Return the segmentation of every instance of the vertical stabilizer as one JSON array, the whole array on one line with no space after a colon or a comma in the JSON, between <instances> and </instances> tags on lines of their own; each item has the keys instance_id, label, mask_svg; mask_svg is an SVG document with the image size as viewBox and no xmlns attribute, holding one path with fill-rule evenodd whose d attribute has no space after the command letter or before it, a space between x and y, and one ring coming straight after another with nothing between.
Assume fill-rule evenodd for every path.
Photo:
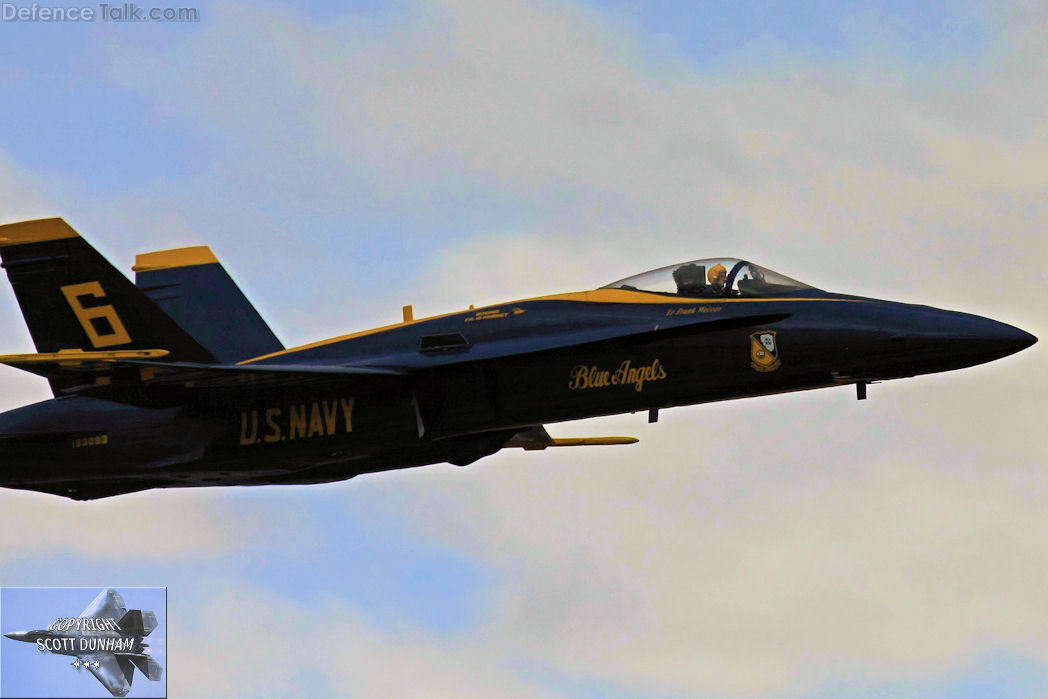
<instances>
[{"instance_id":1,"label":"vertical stabilizer","mask_svg":"<svg viewBox=\"0 0 1048 699\"><path fill-rule=\"evenodd\" d=\"M158 623L155 614L151 611L129 610L117 623L122 633L135 636L142 637L148 636L156 627Z\"/></svg>"},{"instance_id":2,"label":"vertical stabilizer","mask_svg":"<svg viewBox=\"0 0 1048 699\"><path fill-rule=\"evenodd\" d=\"M49 353L69 349L89 350L166 349L173 360L213 363L214 357L139 290L60 217L0 225L0 257L38 352Z\"/></svg>"},{"instance_id":3,"label":"vertical stabilizer","mask_svg":"<svg viewBox=\"0 0 1048 699\"><path fill-rule=\"evenodd\" d=\"M136 285L177 323L223 363L231 363L283 350L284 346L207 246L197 246L142 254L135 259Z\"/></svg>"}]
</instances>

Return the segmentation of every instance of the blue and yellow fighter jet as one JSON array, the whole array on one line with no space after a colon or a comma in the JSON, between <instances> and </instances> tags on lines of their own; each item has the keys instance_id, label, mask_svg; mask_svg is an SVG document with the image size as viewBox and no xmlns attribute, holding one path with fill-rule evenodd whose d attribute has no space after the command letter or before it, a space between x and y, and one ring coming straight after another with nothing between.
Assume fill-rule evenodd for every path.
<instances>
[{"instance_id":1,"label":"blue and yellow fighter jet","mask_svg":"<svg viewBox=\"0 0 1048 699\"><path fill-rule=\"evenodd\" d=\"M56 398L0 414L0 486L92 499L160 487L323 483L371 472L445 462L463 466L502 449L632 443L629 437L551 439L543 424L643 410L654 420L660 408L850 384L862 399L870 382L963 368L1011 355L1037 341L1027 332L980 316L822 291L748 261L728 258L699 260L658 269L590 291L541 297L416 320L406 306L402 323L285 350L206 246L140 254L133 285L60 218L0 225L0 254L38 353L0 356L0 362L48 378Z\"/></svg>"}]
</instances>

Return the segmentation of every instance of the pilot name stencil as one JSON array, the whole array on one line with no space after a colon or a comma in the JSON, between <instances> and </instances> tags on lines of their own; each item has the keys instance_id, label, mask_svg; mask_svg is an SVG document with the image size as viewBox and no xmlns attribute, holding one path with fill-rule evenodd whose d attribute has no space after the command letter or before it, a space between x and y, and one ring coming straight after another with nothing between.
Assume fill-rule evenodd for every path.
<instances>
[{"instance_id":1,"label":"pilot name stencil","mask_svg":"<svg viewBox=\"0 0 1048 699\"><path fill-rule=\"evenodd\" d=\"M493 320L507 318L511 312L514 316L523 314L527 311L518 307L513 307L511 311L505 311L501 308L490 309L477 312L465 318L463 322L468 323L485 320Z\"/></svg>"},{"instance_id":2,"label":"pilot name stencil","mask_svg":"<svg viewBox=\"0 0 1048 699\"><path fill-rule=\"evenodd\" d=\"M613 386L632 385L637 392L642 392L645 382L652 381L658 381L666 378L667 374L659 359L654 359L651 364L636 367L632 366L631 360L627 359L622 362L616 370L603 370L595 365L588 366L580 365L573 368L570 374L569 389L574 391Z\"/></svg>"},{"instance_id":3,"label":"pilot name stencil","mask_svg":"<svg viewBox=\"0 0 1048 699\"><path fill-rule=\"evenodd\" d=\"M353 429L353 413L355 398L349 397L244 411L240 415L240 445L281 442L352 433Z\"/></svg>"},{"instance_id":4,"label":"pilot name stencil","mask_svg":"<svg viewBox=\"0 0 1048 699\"><path fill-rule=\"evenodd\" d=\"M698 305L700 306L680 307L667 309L666 316L682 316L693 315L697 313L713 313L720 312L724 306L720 306Z\"/></svg>"}]
</instances>

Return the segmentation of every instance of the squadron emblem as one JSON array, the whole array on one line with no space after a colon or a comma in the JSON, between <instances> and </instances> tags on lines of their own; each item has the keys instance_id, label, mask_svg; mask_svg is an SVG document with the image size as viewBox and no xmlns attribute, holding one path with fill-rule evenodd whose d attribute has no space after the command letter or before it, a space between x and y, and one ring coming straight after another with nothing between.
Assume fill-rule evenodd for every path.
<instances>
[{"instance_id":1,"label":"squadron emblem","mask_svg":"<svg viewBox=\"0 0 1048 699\"><path fill-rule=\"evenodd\" d=\"M760 331L750 335L751 345L751 367L758 372L768 372L776 370L780 365L779 355L775 331Z\"/></svg>"}]
</instances>

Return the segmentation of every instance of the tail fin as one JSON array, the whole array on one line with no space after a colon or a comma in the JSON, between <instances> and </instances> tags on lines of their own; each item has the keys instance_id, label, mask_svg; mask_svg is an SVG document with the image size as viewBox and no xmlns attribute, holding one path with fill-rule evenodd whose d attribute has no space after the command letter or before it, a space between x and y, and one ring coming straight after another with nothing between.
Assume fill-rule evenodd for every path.
<instances>
[{"instance_id":1,"label":"tail fin","mask_svg":"<svg viewBox=\"0 0 1048 699\"><path fill-rule=\"evenodd\" d=\"M151 681L157 681L161 679L163 671L162 667L151 655L136 655L128 656L135 666Z\"/></svg>"},{"instance_id":2,"label":"tail fin","mask_svg":"<svg viewBox=\"0 0 1048 699\"><path fill-rule=\"evenodd\" d=\"M128 280L61 218L54 218L0 225L0 255L36 347L42 354L66 349L167 349L172 360L214 362L214 357Z\"/></svg>"},{"instance_id":3,"label":"tail fin","mask_svg":"<svg viewBox=\"0 0 1048 699\"><path fill-rule=\"evenodd\" d=\"M283 345L207 246L199 246L141 254L136 258L136 286L222 363L231 363L283 350Z\"/></svg>"},{"instance_id":4,"label":"tail fin","mask_svg":"<svg viewBox=\"0 0 1048 699\"><path fill-rule=\"evenodd\" d=\"M117 623L122 633L143 637L147 636L156 628L158 623L155 614L151 611L143 611L135 609L127 611Z\"/></svg>"}]
</instances>

